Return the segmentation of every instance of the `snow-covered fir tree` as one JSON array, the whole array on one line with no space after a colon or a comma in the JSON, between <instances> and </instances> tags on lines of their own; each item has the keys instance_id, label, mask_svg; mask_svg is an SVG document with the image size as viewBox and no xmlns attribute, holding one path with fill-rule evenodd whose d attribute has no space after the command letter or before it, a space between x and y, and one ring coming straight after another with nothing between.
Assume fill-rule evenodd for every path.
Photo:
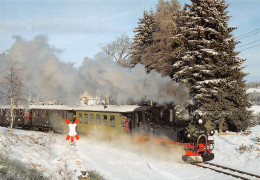
<instances>
[{"instance_id":1,"label":"snow-covered fir tree","mask_svg":"<svg viewBox=\"0 0 260 180\"><path fill-rule=\"evenodd\" d=\"M155 30L155 25L153 12L152 9L149 13L146 11L144 11L143 16L143 18L140 18L138 24L139 24L137 28L135 28L134 32L136 33L133 39L134 42L132 47L131 62L131 66L134 67L137 63L141 63L142 61L142 55L146 54L147 50L145 49L152 44L153 40L153 33Z\"/></svg>"},{"instance_id":2,"label":"snow-covered fir tree","mask_svg":"<svg viewBox=\"0 0 260 180\"><path fill-rule=\"evenodd\" d=\"M172 38L183 41L182 56L180 60L175 62L173 68L177 70L173 75L173 79L180 82L183 82L189 86L191 95L194 99L195 106L197 106L197 112L201 114L204 120L212 122L215 128L221 128L224 130L238 131L247 128L250 124L251 112L247 109L250 105L246 91L247 87L243 79L247 74L241 71L244 68L242 64L245 60L236 56L240 53L234 50L237 43L231 33L237 27L228 27L229 17L226 10L228 6L224 0L191 0L192 4L185 7L181 17L182 22L181 33Z\"/></svg>"}]
</instances>

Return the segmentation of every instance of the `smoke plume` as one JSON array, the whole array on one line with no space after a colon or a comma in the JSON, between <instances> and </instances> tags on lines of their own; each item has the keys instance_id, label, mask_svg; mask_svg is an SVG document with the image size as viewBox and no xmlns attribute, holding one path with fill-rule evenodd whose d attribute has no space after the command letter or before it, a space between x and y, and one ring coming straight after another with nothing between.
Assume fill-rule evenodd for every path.
<instances>
[{"instance_id":1,"label":"smoke plume","mask_svg":"<svg viewBox=\"0 0 260 180\"><path fill-rule=\"evenodd\" d=\"M129 99L133 99L135 101L139 101L145 98L159 103L172 102L181 103L188 100L188 88L183 85L175 83L168 77L162 77L159 73L152 71L147 75L144 65L138 65L133 69L127 69L120 66L108 58L103 54L97 54L94 59L86 58L84 60L81 67L77 69L73 67L73 64L60 61L58 55L62 51L48 45L46 36L38 36L29 42L19 37L15 37L16 41L4 56L0 56L0 69L3 73L3 64L6 59L13 59L19 61L24 67L25 82L31 94L39 96L46 99L54 98L64 101L64 103L71 104L79 100L79 94L86 91L92 95L96 95L97 91L101 95L105 96L110 95L116 97L119 102L122 103Z\"/></svg>"},{"instance_id":2,"label":"smoke plume","mask_svg":"<svg viewBox=\"0 0 260 180\"><path fill-rule=\"evenodd\" d=\"M95 90L102 90L103 95L107 94L116 96L119 102L124 102L128 99L132 99L135 101L139 101L145 98L152 101L160 103L171 102L182 103L188 99L188 95L189 93L187 87L176 83L171 80L170 77L163 77L155 71L151 71L148 75L146 72L144 65L138 64L134 69L130 69L124 68L110 60L103 55L99 53L93 60L85 58L80 69L80 73L86 84L86 87L89 87L89 91L95 93Z\"/></svg>"}]
</instances>

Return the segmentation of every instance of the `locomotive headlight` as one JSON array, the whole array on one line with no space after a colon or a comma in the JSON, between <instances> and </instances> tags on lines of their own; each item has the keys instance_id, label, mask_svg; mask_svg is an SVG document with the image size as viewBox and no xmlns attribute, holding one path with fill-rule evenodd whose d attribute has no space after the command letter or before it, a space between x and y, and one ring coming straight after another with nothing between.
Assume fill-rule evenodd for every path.
<instances>
[{"instance_id":1,"label":"locomotive headlight","mask_svg":"<svg viewBox=\"0 0 260 180\"><path fill-rule=\"evenodd\" d=\"M190 138L190 134L187 134L187 137Z\"/></svg>"},{"instance_id":2,"label":"locomotive headlight","mask_svg":"<svg viewBox=\"0 0 260 180\"><path fill-rule=\"evenodd\" d=\"M214 131L212 129L210 132L211 137L212 136L214 135Z\"/></svg>"},{"instance_id":3,"label":"locomotive headlight","mask_svg":"<svg viewBox=\"0 0 260 180\"><path fill-rule=\"evenodd\" d=\"M201 120L200 118L198 121L199 124L202 124L203 122L202 118Z\"/></svg>"}]
</instances>

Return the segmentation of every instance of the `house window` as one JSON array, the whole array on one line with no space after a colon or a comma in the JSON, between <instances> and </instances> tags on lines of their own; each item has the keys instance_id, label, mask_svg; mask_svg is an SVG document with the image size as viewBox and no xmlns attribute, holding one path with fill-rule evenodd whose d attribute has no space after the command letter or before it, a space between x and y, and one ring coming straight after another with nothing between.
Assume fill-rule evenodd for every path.
<instances>
[{"instance_id":1,"label":"house window","mask_svg":"<svg viewBox=\"0 0 260 180\"><path fill-rule=\"evenodd\" d=\"M108 124L107 119L107 115L103 115L103 123L106 127Z\"/></svg>"},{"instance_id":2,"label":"house window","mask_svg":"<svg viewBox=\"0 0 260 180\"><path fill-rule=\"evenodd\" d=\"M88 114L84 114L84 120L85 124L88 124Z\"/></svg>"},{"instance_id":3,"label":"house window","mask_svg":"<svg viewBox=\"0 0 260 180\"><path fill-rule=\"evenodd\" d=\"M79 113L79 122L82 123L82 113Z\"/></svg>"},{"instance_id":4,"label":"house window","mask_svg":"<svg viewBox=\"0 0 260 180\"><path fill-rule=\"evenodd\" d=\"M98 125L101 124L100 121L100 115L98 113L96 116L96 120Z\"/></svg>"},{"instance_id":5,"label":"house window","mask_svg":"<svg viewBox=\"0 0 260 180\"><path fill-rule=\"evenodd\" d=\"M92 114L90 114L90 123L93 124L94 124L94 115Z\"/></svg>"},{"instance_id":6,"label":"house window","mask_svg":"<svg viewBox=\"0 0 260 180\"><path fill-rule=\"evenodd\" d=\"M110 118L110 126L115 127L115 119L114 115L111 115Z\"/></svg>"}]
</instances>

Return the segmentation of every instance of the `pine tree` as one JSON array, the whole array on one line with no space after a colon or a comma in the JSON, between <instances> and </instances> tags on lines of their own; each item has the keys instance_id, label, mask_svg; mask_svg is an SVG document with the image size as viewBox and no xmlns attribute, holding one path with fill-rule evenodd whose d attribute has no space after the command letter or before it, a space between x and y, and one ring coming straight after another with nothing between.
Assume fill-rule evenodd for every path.
<instances>
[{"instance_id":1,"label":"pine tree","mask_svg":"<svg viewBox=\"0 0 260 180\"><path fill-rule=\"evenodd\" d=\"M174 71L172 65L180 56L179 50L181 42L176 39L171 38L178 33L177 25L177 21L179 13L180 6L177 0L173 0L169 1L160 0L157 6L155 14L151 10L150 13L144 12L144 18L139 20L139 25L134 32L137 33L133 39L134 41L133 51L132 58L133 59L132 64L140 63L145 65L148 72L151 70L155 70L160 73L164 76L168 76L172 77Z\"/></svg>"},{"instance_id":2,"label":"pine tree","mask_svg":"<svg viewBox=\"0 0 260 180\"><path fill-rule=\"evenodd\" d=\"M149 70L155 70L159 72L164 76L168 76L172 77L173 71L172 64L179 58L178 53L178 49L180 42L172 38L172 36L177 34L177 20L179 13L180 5L177 0L173 0L169 1L160 0L157 6L156 11L154 17L156 27L156 31L153 34L153 42L147 49L147 53L142 56L142 62L146 65Z\"/></svg>"},{"instance_id":3,"label":"pine tree","mask_svg":"<svg viewBox=\"0 0 260 180\"><path fill-rule=\"evenodd\" d=\"M131 62L131 66L133 67L138 63L142 63L142 56L147 53L147 52L146 48L152 44L153 40L153 33L155 30L155 24L154 17L152 9L149 14L147 11L144 11L143 16L143 18L140 18L138 23L139 25L138 26L134 31L136 34L133 39L134 42L132 47Z\"/></svg>"},{"instance_id":4,"label":"pine tree","mask_svg":"<svg viewBox=\"0 0 260 180\"><path fill-rule=\"evenodd\" d=\"M236 27L228 27L228 21L230 17L227 13L226 9L228 6L224 0L191 0L192 4L185 7L182 13L181 20L182 24L181 33L172 38L183 41L182 56L173 66L177 71L173 74L173 79L177 81L183 82L189 86L191 95L194 99L195 104L198 113L202 115L204 120L210 120L213 124L215 128L221 127L234 131L245 129L250 125L249 120L251 116L251 112L246 109L250 106L246 92L246 85L243 79L247 74L242 71L243 67L242 64L245 60L238 57L239 53L234 50L237 43L231 33Z\"/></svg>"}]
</instances>

